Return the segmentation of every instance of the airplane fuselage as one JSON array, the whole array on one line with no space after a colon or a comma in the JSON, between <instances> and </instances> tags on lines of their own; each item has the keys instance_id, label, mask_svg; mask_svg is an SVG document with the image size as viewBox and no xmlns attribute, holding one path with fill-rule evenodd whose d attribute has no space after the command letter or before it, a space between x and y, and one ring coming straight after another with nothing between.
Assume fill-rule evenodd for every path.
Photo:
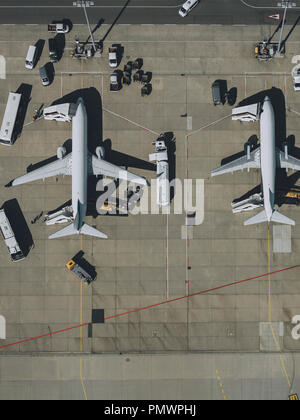
<instances>
[{"instance_id":1,"label":"airplane fuselage","mask_svg":"<svg viewBox=\"0 0 300 420\"><path fill-rule=\"evenodd\" d=\"M87 163L88 159L87 152L87 116L85 106L82 98L79 98L77 102L78 106L77 107L76 113L72 120L72 202L74 222L79 234L79 232L85 220L87 205Z\"/></svg>"},{"instance_id":2,"label":"airplane fuselage","mask_svg":"<svg viewBox=\"0 0 300 420\"><path fill-rule=\"evenodd\" d=\"M274 211L275 189L276 165L275 133L275 123L274 110L269 97L266 95L263 105L263 110L260 117L260 150L262 186L264 201L264 206L268 222L271 218Z\"/></svg>"}]
</instances>

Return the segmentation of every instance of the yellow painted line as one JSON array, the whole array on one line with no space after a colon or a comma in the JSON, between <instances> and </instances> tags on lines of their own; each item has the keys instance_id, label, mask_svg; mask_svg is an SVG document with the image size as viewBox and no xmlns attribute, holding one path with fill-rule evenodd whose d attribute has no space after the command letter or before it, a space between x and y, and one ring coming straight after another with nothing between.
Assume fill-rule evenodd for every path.
<instances>
[{"instance_id":1,"label":"yellow painted line","mask_svg":"<svg viewBox=\"0 0 300 420\"><path fill-rule=\"evenodd\" d=\"M80 324L82 325L83 323L83 282L81 279L80 284ZM83 392L85 400L87 401L88 400L87 396L86 389L82 374L82 359L80 356L80 379ZM83 350L83 336L82 327L80 329L80 352L84 351ZM83 236L81 233L80 238L80 242L81 250L83 250ZM83 90L84 84L83 77L81 77L81 87ZM81 72L82 70L82 65L83 63L81 59L81 61Z\"/></svg>"},{"instance_id":2,"label":"yellow painted line","mask_svg":"<svg viewBox=\"0 0 300 420\"><path fill-rule=\"evenodd\" d=\"M80 378L83 391L85 400L87 401L88 400L85 386L84 381L82 375L82 359L80 356Z\"/></svg>"},{"instance_id":3,"label":"yellow painted line","mask_svg":"<svg viewBox=\"0 0 300 420\"><path fill-rule=\"evenodd\" d=\"M276 348L279 353L280 360L283 372L288 384L290 390L290 394L294 393L293 392L292 387L287 371L283 358L280 347L275 334L272 323L272 317L271 296L271 278L270 274L268 276L268 316L269 324L272 335L275 345ZM268 222L268 274L269 272L270 273L271 265L270 256L271 258L270 247L270 225Z\"/></svg>"},{"instance_id":4,"label":"yellow painted line","mask_svg":"<svg viewBox=\"0 0 300 420\"><path fill-rule=\"evenodd\" d=\"M216 370L216 373L219 386L224 400L227 400L227 398L225 394L224 388L223 387L223 383L221 381L221 377L219 376L219 372L220 371Z\"/></svg>"}]
</instances>

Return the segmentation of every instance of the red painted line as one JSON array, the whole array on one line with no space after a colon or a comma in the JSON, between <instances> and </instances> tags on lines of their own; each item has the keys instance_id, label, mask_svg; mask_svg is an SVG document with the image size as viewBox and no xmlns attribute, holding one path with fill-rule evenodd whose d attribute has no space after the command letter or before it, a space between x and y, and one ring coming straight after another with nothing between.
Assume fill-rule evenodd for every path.
<instances>
[{"instance_id":1,"label":"red painted line","mask_svg":"<svg viewBox=\"0 0 300 420\"><path fill-rule=\"evenodd\" d=\"M138 308L130 311L115 315L105 318L105 320L111 319L137 312L147 309L148 309L160 306L169 303L196 296L204 294L231 286L243 283L270 275L300 267L300 265L290 267L271 272L260 275L242 280L219 286L209 289L191 294L168 300L158 303L144 307Z\"/></svg>"},{"instance_id":2,"label":"red painted line","mask_svg":"<svg viewBox=\"0 0 300 420\"><path fill-rule=\"evenodd\" d=\"M92 323L86 323L84 324L78 325L64 329L55 331L39 336L27 339L12 343L6 345L0 346L0 350L1 349L13 346L24 343L29 342L43 338L58 334L69 331L73 329L75 329L90 325Z\"/></svg>"},{"instance_id":3,"label":"red painted line","mask_svg":"<svg viewBox=\"0 0 300 420\"><path fill-rule=\"evenodd\" d=\"M165 304L174 302L196 296L208 293L225 288L231 286L248 282L252 280L262 278L267 276L294 269L300 267L300 265L293 266L281 269L271 272L241 280L235 282L229 283L222 285L213 288L187 295L172 299L167 300L151 305L135 309L122 313L106 317L104 320L114 319L120 317L145 310L157 307ZM78 325L68 328L61 330L59 330L39 336L11 343L6 345L0 346L0 350L6 348L47 337L65 332L87 326L92 322Z\"/></svg>"}]
</instances>

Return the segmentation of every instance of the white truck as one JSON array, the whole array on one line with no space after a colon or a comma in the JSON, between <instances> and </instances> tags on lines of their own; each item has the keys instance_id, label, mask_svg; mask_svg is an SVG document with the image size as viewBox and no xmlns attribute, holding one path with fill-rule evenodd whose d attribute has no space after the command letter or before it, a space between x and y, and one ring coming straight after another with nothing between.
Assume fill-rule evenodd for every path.
<instances>
[{"instance_id":1,"label":"white truck","mask_svg":"<svg viewBox=\"0 0 300 420\"><path fill-rule=\"evenodd\" d=\"M294 91L299 91L300 89L300 68L297 68L299 69L295 69L297 70L292 74L293 80Z\"/></svg>"},{"instance_id":2,"label":"white truck","mask_svg":"<svg viewBox=\"0 0 300 420\"><path fill-rule=\"evenodd\" d=\"M118 48L113 46L111 47L109 47L109 66L112 68L116 68L117 66L117 58Z\"/></svg>"},{"instance_id":3,"label":"white truck","mask_svg":"<svg viewBox=\"0 0 300 420\"><path fill-rule=\"evenodd\" d=\"M18 93L13 92L9 92L8 99L0 131L0 144L11 146L16 139L18 134L16 129L18 117L21 106L21 99L22 95Z\"/></svg>"},{"instance_id":4,"label":"white truck","mask_svg":"<svg viewBox=\"0 0 300 420\"><path fill-rule=\"evenodd\" d=\"M168 150L166 146L164 138L164 134L161 134L157 140L153 143L155 146L155 153L149 155L149 161L157 161L157 202L158 206L170 206L170 196L169 173Z\"/></svg>"},{"instance_id":5,"label":"white truck","mask_svg":"<svg viewBox=\"0 0 300 420\"><path fill-rule=\"evenodd\" d=\"M17 241L9 220L5 212L4 208L0 208L0 230L2 234L4 240L9 252L12 261L16 262L21 260L25 258L25 256L22 251Z\"/></svg>"},{"instance_id":6,"label":"white truck","mask_svg":"<svg viewBox=\"0 0 300 420\"><path fill-rule=\"evenodd\" d=\"M70 26L62 22L58 22L56 23L48 24L48 32L55 33L68 33L70 28L68 27Z\"/></svg>"}]
</instances>

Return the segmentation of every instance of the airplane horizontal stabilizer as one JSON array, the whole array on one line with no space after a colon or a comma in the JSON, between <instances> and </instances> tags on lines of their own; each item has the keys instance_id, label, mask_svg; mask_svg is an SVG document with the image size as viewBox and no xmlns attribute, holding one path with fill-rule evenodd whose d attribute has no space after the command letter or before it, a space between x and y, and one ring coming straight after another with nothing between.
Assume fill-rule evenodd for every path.
<instances>
[{"instance_id":1,"label":"airplane horizontal stabilizer","mask_svg":"<svg viewBox=\"0 0 300 420\"><path fill-rule=\"evenodd\" d=\"M78 232L73 222L72 224L71 224L64 228L49 236L49 239L54 239L63 237L73 235L78 234Z\"/></svg>"},{"instance_id":2,"label":"airplane horizontal stabilizer","mask_svg":"<svg viewBox=\"0 0 300 420\"><path fill-rule=\"evenodd\" d=\"M295 221L283 215L277 211L273 211L275 212L272 214L271 221L274 222L290 225L295 225Z\"/></svg>"},{"instance_id":3,"label":"airplane horizontal stabilizer","mask_svg":"<svg viewBox=\"0 0 300 420\"><path fill-rule=\"evenodd\" d=\"M107 235L92 227L86 224L84 224L81 229L80 232L80 233L91 236L104 239L107 239L108 237Z\"/></svg>"},{"instance_id":4,"label":"airplane horizontal stabilizer","mask_svg":"<svg viewBox=\"0 0 300 420\"><path fill-rule=\"evenodd\" d=\"M265 210L262 211L256 215L246 220L244 223L245 227L247 225L251 225L261 223L268 221L267 218Z\"/></svg>"}]
</instances>

